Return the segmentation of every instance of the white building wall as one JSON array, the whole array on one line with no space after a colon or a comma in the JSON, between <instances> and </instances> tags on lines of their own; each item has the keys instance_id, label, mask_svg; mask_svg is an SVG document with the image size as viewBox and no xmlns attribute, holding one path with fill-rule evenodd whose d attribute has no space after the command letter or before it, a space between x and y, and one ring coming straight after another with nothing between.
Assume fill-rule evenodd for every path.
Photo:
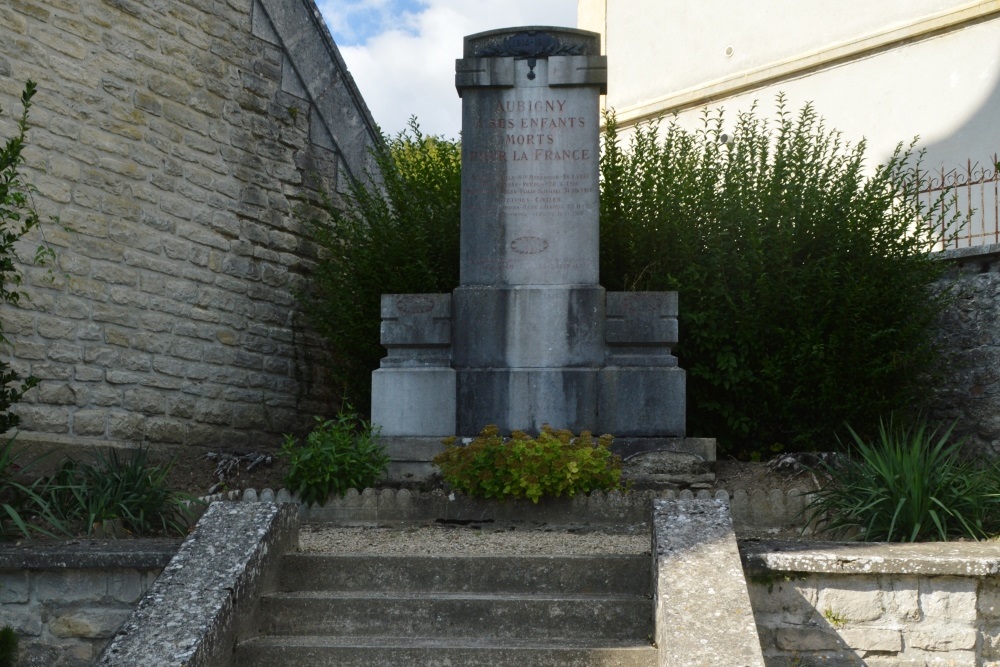
<instances>
[{"instance_id":1,"label":"white building wall","mask_svg":"<svg viewBox=\"0 0 1000 667\"><path fill-rule=\"evenodd\" d=\"M682 124L694 126L703 107L724 106L730 119L758 99L760 113L771 115L777 93L783 90L793 111L811 100L830 128L841 129L849 142L867 138L871 160L882 161L898 143L920 135L920 145L927 148L926 166L951 168L970 160L985 163L1000 149L1000 1L968 3L955 0L837 0L759 0L750 3L727 0L579 0L579 27L603 33L609 62L609 92L605 105L614 110L623 126L674 113Z\"/></svg>"}]
</instances>

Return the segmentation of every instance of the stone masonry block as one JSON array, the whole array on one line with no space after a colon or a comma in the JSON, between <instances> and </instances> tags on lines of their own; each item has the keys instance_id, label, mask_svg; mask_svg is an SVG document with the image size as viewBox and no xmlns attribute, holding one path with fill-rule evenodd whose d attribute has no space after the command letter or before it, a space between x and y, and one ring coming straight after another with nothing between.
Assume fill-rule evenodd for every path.
<instances>
[{"instance_id":1,"label":"stone masonry block","mask_svg":"<svg viewBox=\"0 0 1000 667\"><path fill-rule=\"evenodd\" d=\"M920 608L926 618L945 620L953 622L958 621L975 622L977 615L977 581L971 578L961 577L928 577L920 580L919 596Z\"/></svg>"},{"instance_id":2,"label":"stone masonry block","mask_svg":"<svg viewBox=\"0 0 1000 667\"><path fill-rule=\"evenodd\" d=\"M69 410L63 407L18 405L13 409L21 418L21 428L25 430L47 433L66 433L69 429Z\"/></svg>"},{"instance_id":3,"label":"stone masonry block","mask_svg":"<svg viewBox=\"0 0 1000 667\"><path fill-rule=\"evenodd\" d=\"M108 596L116 602L123 602L127 604L135 604L157 576L155 572L143 572L131 569L116 569L108 571Z\"/></svg>"},{"instance_id":4,"label":"stone masonry block","mask_svg":"<svg viewBox=\"0 0 1000 667\"><path fill-rule=\"evenodd\" d=\"M836 577L824 578L819 586L820 590L817 607L817 611L828 618L841 618L850 622L872 621L881 617L885 610L883 595L878 579L873 576L856 576L852 577Z\"/></svg>"},{"instance_id":5,"label":"stone masonry block","mask_svg":"<svg viewBox=\"0 0 1000 667\"><path fill-rule=\"evenodd\" d=\"M450 357L451 329L451 294L397 294L381 296L381 343L390 353L382 362L382 367L405 366L448 366Z\"/></svg>"},{"instance_id":6,"label":"stone masonry block","mask_svg":"<svg viewBox=\"0 0 1000 667\"><path fill-rule=\"evenodd\" d=\"M852 649L864 652L872 651L883 652L900 652L903 648L902 633L898 630L866 627L842 628L838 633L844 644Z\"/></svg>"},{"instance_id":7,"label":"stone masonry block","mask_svg":"<svg viewBox=\"0 0 1000 667\"><path fill-rule=\"evenodd\" d=\"M646 368L625 368L610 367L599 370L598 431L619 436L684 436L686 431L686 374L683 369L658 367Z\"/></svg>"},{"instance_id":8,"label":"stone masonry block","mask_svg":"<svg viewBox=\"0 0 1000 667\"><path fill-rule=\"evenodd\" d=\"M123 412L111 412L108 418L108 431L111 436L122 440L133 441L141 440L143 436L144 424L145 419L142 415Z\"/></svg>"},{"instance_id":9,"label":"stone masonry block","mask_svg":"<svg viewBox=\"0 0 1000 667\"><path fill-rule=\"evenodd\" d=\"M35 637L41 635L43 627L37 608L30 605L5 605L3 609L3 624L11 626L15 631L22 638L26 636Z\"/></svg>"},{"instance_id":10,"label":"stone masonry block","mask_svg":"<svg viewBox=\"0 0 1000 667\"><path fill-rule=\"evenodd\" d=\"M119 609L104 609L86 608L68 613L59 613L48 621L48 629L54 636L62 638L97 639L105 639L114 635L115 631L129 615L131 608L124 606Z\"/></svg>"},{"instance_id":11,"label":"stone masonry block","mask_svg":"<svg viewBox=\"0 0 1000 667\"><path fill-rule=\"evenodd\" d=\"M779 616L783 622L803 624L813 617L817 591L805 581L801 580L786 581L779 578L751 579L747 584L755 613Z\"/></svg>"},{"instance_id":12,"label":"stone masonry block","mask_svg":"<svg viewBox=\"0 0 1000 667\"><path fill-rule=\"evenodd\" d=\"M108 577L106 573L96 570L69 570L44 570L36 573L34 584L34 597L38 602L63 604L76 602L99 603L106 598L108 590Z\"/></svg>"},{"instance_id":13,"label":"stone masonry block","mask_svg":"<svg viewBox=\"0 0 1000 667\"><path fill-rule=\"evenodd\" d=\"M107 414L105 410L79 410L73 414L73 433L76 435L84 435L91 436L104 435L106 430Z\"/></svg>"},{"instance_id":14,"label":"stone masonry block","mask_svg":"<svg viewBox=\"0 0 1000 667\"><path fill-rule=\"evenodd\" d=\"M900 622L912 622L920 619L919 593L919 582L917 577L909 576L895 576L887 578L887 585L883 585L887 615L896 619Z\"/></svg>"},{"instance_id":15,"label":"stone masonry block","mask_svg":"<svg viewBox=\"0 0 1000 667\"><path fill-rule=\"evenodd\" d=\"M977 632L975 628L956 624L940 623L936 624L921 624L919 628L929 627L911 632L907 638L907 645L928 651L937 652L968 650L975 649L977 641Z\"/></svg>"},{"instance_id":16,"label":"stone masonry block","mask_svg":"<svg viewBox=\"0 0 1000 667\"><path fill-rule=\"evenodd\" d=\"M996 577L992 577L985 580L984 581L980 590L977 606L979 612L984 618L993 619L1000 619L1000 578Z\"/></svg>"},{"instance_id":17,"label":"stone masonry block","mask_svg":"<svg viewBox=\"0 0 1000 667\"><path fill-rule=\"evenodd\" d=\"M25 570L6 570L0 570L0 604L20 603L24 603L28 602L30 589L29 578L29 573Z\"/></svg>"},{"instance_id":18,"label":"stone masonry block","mask_svg":"<svg viewBox=\"0 0 1000 667\"><path fill-rule=\"evenodd\" d=\"M456 434L456 372L450 368L380 368L372 374L372 422L380 427L382 436L408 435L413 436L447 436Z\"/></svg>"},{"instance_id":19,"label":"stone masonry block","mask_svg":"<svg viewBox=\"0 0 1000 667\"><path fill-rule=\"evenodd\" d=\"M606 297L607 326L606 339L609 344L620 345L670 345L678 341L677 317L678 313L678 292L607 292Z\"/></svg>"},{"instance_id":20,"label":"stone masonry block","mask_svg":"<svg viewBox=\"0 0 1000 667\"><path fill-rule=\"evenodd\" d=\"M775 630L775 644L780 650L801 652L826 651L846 648L840 638L833 629L828 627L802 626L780 627Z\"/></svg>"}]
</instances>

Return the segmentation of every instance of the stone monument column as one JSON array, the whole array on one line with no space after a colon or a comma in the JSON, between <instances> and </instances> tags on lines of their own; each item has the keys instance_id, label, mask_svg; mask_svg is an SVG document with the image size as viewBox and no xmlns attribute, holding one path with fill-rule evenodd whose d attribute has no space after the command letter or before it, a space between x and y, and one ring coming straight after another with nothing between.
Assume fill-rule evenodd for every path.
<instances>
[{"instance_id":1,"label":"stone monument column","mask_svg":"<svg viewBox=\"0 0 1000 667\"><path fill-rule=\"evenodd\" d=\"M530 27L485 32L465 37L463 58L456 62L456 86L463 99L462 156L461 283L453 294L452 364L457 378L457 433L471 436L491 422L505 432L515 429L537 431L544 422L576 431L597 428L600 374L605 354L605 295L598 283L599 192L599 96L606 87L606 59L600 55L600 38L596 33L564 28Z\"/></svg>"}]
</instances>

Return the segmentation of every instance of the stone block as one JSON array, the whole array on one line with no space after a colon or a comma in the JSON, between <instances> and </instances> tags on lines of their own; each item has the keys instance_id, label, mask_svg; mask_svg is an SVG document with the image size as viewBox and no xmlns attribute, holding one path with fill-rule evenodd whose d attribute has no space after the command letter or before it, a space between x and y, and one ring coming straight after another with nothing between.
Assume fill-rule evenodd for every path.
<instances>
[{"instance_id":1,"label":"stone block","mask_svg":"<svg viewBox=\"0 0 1000 667\"><path fill-rule=\"evenodd\" d=\"M609 344L620 345L646 344L651 345L671 345L677 342L678 338L677 318L678 314L678 292L607 292L606 299L607 321L606 339Z\"/></svg>"},{"instance_id":2,"label":"stone block","mask_svg":"<svg viewBox=\"0 0 1000 667\"><path fill-rule=\"evenodd\" d=\"M24 636L35 637L41 635L43 627L38 608L33 605L4 605L2 612L2 623L5 625L10 625L23 640Z\"/></svg>"},{"instance_id":3,"label":"stone block","mask_svg":"<svg viewBox=\"0 0 1000 667\"><path fill-rule=\"evenodd\" d=\"M124 607L120 609L102 609L86 608L67 613L58 613L48 621L49 632L56 637L65 638L92 639L105 639L114 635L116 629L129 615L131 609Z\"/></svg>"},{"instance_id":4,"label":"stone block","mask_svg":"<svg viewBox=\"0 0 1000 667\"><path fill-rule=\"evenodd\" d=\"M775 632L775 644L780 650L800 652L827 651L836 650L845 648L839 636L832 628L805 625L794 627L778 627Z\"/></svg>"},{"instance_id":5,"label":"stone block","mask_svg":"<svg viewBox=\"0 0 1000 667\"><path fill-rule=\"evenodd\" d=\"M634 368L607 367L600 371L598 416L599 432L621 436L684 436L686 429L686 374L683 369L662 367Z\"/></svg>"},{"instance_id":6,"label":"stone block","mask_svg":"<svg viewBox=\"0 0 1000 667\"><path fill-rule=\"evenodd\" d=\"M975 622L977 615L977 580L966 577L929 577L920 579L919 590L919 602L922 613L926 619L938 619L952 622L959 621Z\"/></svg>"},{"instance_id":7,"label":"stone block","mask_svg":"<svg viewBox=\"0 0 1000 667\"><path fill-rule=\"evenodd\" d=\"M936 652L971 650L975 649L977 641L977 632L975 628L966 625L943 623L924 624L917 626L921 629L909 633L907 637L907 645L927 651Z\"/></svg>"},{"instance_id":8,"label":"stone block","mask_svg":"<svg viewBox=\"0 0 1000 667\"><path fill-rule=\"evenodd\" d=\"M100 603L107 596L108 582L107 573L97 570L44 570L36 573L34 584L34 597L37 602L62 604L79 602L92 603Z\"/></svg>"},{"instance_id":9,"label":"stone block","mask_svg":"<svg viewBox=\"0 0 1000 667\"><path fill-rule=\"evenodd\" d=\"M372 422L381 428L381 436L438 436L445 437L456 433L456 372L450 368L427 367L423 368L381 368L372 373Z\"/></svg>"},{"instance_id":10,"label":"stone block","mask_svg":"<svg viewBox=\"0 0 1000 667\"><path fill-rule=\"evenodd\" d=\"M890 629L863 627L845 628L837 632L845 645L857 651L868 652L900 652L903 648L902 633L898 630Z\"/></svg>"},{"instance_id":11,"label":"stone block","mask_svg":"<svg viewBox=\"0 0 1000 667\"><path fill-rule=\"evenodd\" d=\"M453 292L453 365L457 368L572 368L601 366L604 358L604 289L595 286L534 286L497 288L473 286L461 286Z\"/></svg>"},{"instance_id":12,"label":"stone block","mask_svg":"<svg viewBox=\"0 0 1000 667\"><path fill-rule=\"evenodd\" d=\"M141 571L132 569L117 569L108 572L107 592L111 599L117 602L132 604L138 601L151 582L150 575ZM156 573L151 573L153 579Z\"/></svg>"},{"instance_id":13,"label":"stone block","mask_svg":"<svg viewBox=\"0 0 1000 667\"><path fill-rule=\"evenodd\" d=\"M854 576L850 577L835 577L823 578L819 584L820 592L816 610L825 617L842 619L847 622L859 622L876 620L881 617L885 610L883 595L878 579L873 576Z\"/></svg>"},{"instance_id":14,"label":"stone block","mask_svg":"<svg viewBox=\"0 0 1000 667\"><path fill-rule=\"evenodd\" d=\"M995 619L1000 619L1000 578L992 577L985 580L980 590L977 604L977 608L984 618Z\"/></svg>"},{"instance_id":15,"label":"stone block","mask_svg":"<svg viewBox=\"0 0 1000 667\"><path fill-rule=\"evenodd\" d=\"M0 570L0 604L25 603L29 601L30 590L29 577L28 572L24 570L6 570Z\"/></svg>"},{"instance_id":16,"label":"stone block","mask_svg":"<svg viewBox=\"0 0 1000 667\"><path fill-rule=\"evenodd\" d=\"M79 410L73 414L73 433L76 435L89 435L91 436L104 435L106 428L106 412L102 410Z\"/></svg>"},{"instance_id":17,"label":"stone block","mask_svg":"<svg viewBox=\"0 0 1000 667\"><path fill-rule=\"evenodd\" d=\"M748 582L748 590L755 614L773 616L781 622L803 625L813 617L816 594L815 589L803 581L786 581L780 576L771 576L751 577Z\"/></svg>"},{"instance_id":18,"label":"stone block","mask_svg":"<svg viewBox=\"0 0 1000 667\"><path fill-rule=\"evenodd\" d=\"M382 367L413 366L448 366L450 359L451 327L451 294L397 294L381 296L381 343L390 353L381 362Z\"/></svg>"},{"instance_id":19,"label":"stone block","mask_svg":"<svg viewBox=\"0 0 1000 667\"><path fill-rule=\"evenodd\" d=\"M510 369L457 370L457 435L476 436L487 424L495 424L503 434L517 429L537 433L545 422L556 428L566 428L576 432L583 430L597 431L598 369L571 368L555 369Z\"/></svg>"},{"instance_id":20,"label":"stone block","mask_svg":"<svg viewBox=\"0 0 1000 667\"><path fill-rule=\"evenodd\" d=\"M919 604L919 585L918 578L913 576L894 576L888 579L888 586L884 585L885 601L887 615L902 623L918 621L921 614Z\"/></svg>"}]
</instances>

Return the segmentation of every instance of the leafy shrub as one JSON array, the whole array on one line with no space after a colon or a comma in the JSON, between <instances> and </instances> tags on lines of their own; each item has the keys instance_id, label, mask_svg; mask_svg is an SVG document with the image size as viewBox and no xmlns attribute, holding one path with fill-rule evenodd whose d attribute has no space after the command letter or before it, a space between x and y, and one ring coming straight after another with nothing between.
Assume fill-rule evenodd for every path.
<instances>
[{"instance_id":1,"label":"leafy shrub","mask_svg":"<svg viewBox=\"0 0 1000 667\"><path fill-rule=\"evenodd\" d=\"M621 459L610 451L612 436L604 435L595 442L590 432L584 431L577 438L568 430L553 430L546 424L535 439L520 431L515 431L509 439L501 437L496 426L486 426L472 443L464 446L456 444L455 437L445 440L447 448L435 457L434 462L441 470L445 481L455 489L472 496L488 498L529 498L536 503L543 496L571 496L596 489L609 490L618 488L621 476Z\"/></svg>"},{"instance_id":2,"label":"leafy shrub","mask_svg":"<svg viewBox=\"0 0 1000 667\"><path fill-rule=\"evenodd\" d=\"M830 482L818 490L805 512L810 521L817 520L819 528L840 535L859 532L860 538L867 541L912 541L945 540L954 537L983 538L1000 530L1000 476L997 469L979 468L960 457L961 441L950 442L951 427L939 436L937 430L931 430L923 423L911 428L895 428L891 422L880 424L878 440L870 444L851 429L854 451L842 465L824 467Z\"/></svg>"},{"instance_id":3,"label":"leafy shrub","mask_svg":"<svg viewBox=\"0 0 1000 667\"><path fill-rule=\"evenodd\" d=\"M38 486L38 492L47 502L53 514L65 525L82 525L88 535L98 531L107 535L130 534L136 535L169 534L184 534L191 523L193 512L190 508L193 498L170 489L166 479L172 465L160 466L149 463L148 449L141 447L122 453L116 449L99 452L93 463L82 463L67 458L57 472Z\"/></svg>"},{"instance_id":4,"label":"leafy shrub","mask_svg":"<svg viewBox=\"0 0 1000 667\"><path fill-rule=\"evenodd\" d=\"M774 451L829 448L827 439L847 422L866 435L875 431L880 416L923 401L928 386L927 373L936 360L931 325L948 297L930 289L945 267L927 255L937 238L912 185L916 157L901 147L868 178L864 173L864 140L852 147L826 128L810 104L793 117L779 96L777 117L771 122L758 117L755 110L738 115L729 142L721 141L724 112L704 113L701 129L691 133L675 123L639 126L624 149L613 116L608 117L601 167L601 283L609 290L679 290L680 343L674 349L688 375L688 424L690 434L718 437L721 450L747 459Z\"/></svg>"},{"instance_id":5,"label":"leafy shrub","mask_svg":"<svg viewBox=\"0 0 1000 667\"><path fill-rule=\"evenodd\" d=\"M26 84L21 97L22 113L17 122L17 133L0 146L0 301L16 305L24 295L20 290L21 276L15 265L16 256L15 245L23 236L38 226L39 216L32 206L30 198L33 188L21 176L19 169L24 162L23 151L26 143L28 127L27 122L32 99L36 92L36 84L29 80ZM0 358L0 434L17 427L20 421L18 415L10 412L10 407L19 401L25 393L38 383L34 377L23 378L5 361ZM52 252L40 247L35 256L36 261L40 262ZM0 345L10 345L7 340L0 324Z\"/></svg>"},{"instance_id":6,"label":"leafy shrub","mask_svg":"<svg viewBox=\"0 0 1000 667\"><path fill-rule=\"evenodd\" d=\"M344 211L328 199L319 216L307 220L321 251L321 260L312 272L309 288L298 296L313 327L332 343L333 373L345 399L367 413L370 400L371 374L385 353L380 344L380 298L382 293L448 293L459 284L460 170L460 148L457 142L422 135L414 119L408 131L388 139L374 151L374 161L381 175L382 185L354 182Z\"/></svg>"},{"instance_id":7,"label":"leafy shrub","mask_svg":"<svg viewBox=\"0 0 1000 667\"><path fill-rule=\"evenodd\" d=\"M331 494L341 496L351 488L362 489L373 484L383 476L390 461L379 441L370 421L363 420L349 408L339 413L333 421L315 417L317 424L301 446L292 435L286 435L280 454L289 460L289 471L284 480L287 487L309 505L323 505Z\"/></svg>"}]
</instances>

